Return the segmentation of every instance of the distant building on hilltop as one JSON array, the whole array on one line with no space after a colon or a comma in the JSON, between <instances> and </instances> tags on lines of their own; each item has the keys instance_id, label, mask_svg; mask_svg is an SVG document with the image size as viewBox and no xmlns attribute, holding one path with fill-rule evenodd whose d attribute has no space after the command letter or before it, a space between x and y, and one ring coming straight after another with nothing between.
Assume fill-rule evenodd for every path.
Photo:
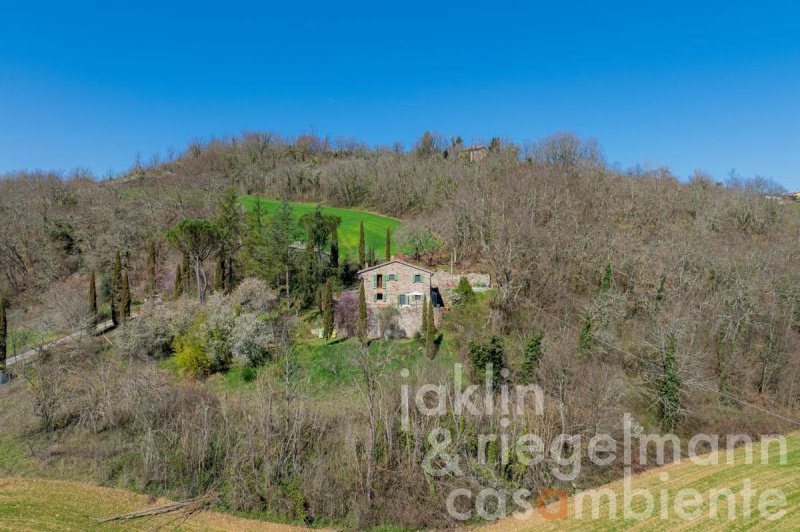
<instances>
[{"instance_id":1,"label":"distant building on hilltop","mask_svg":"<svg viewBox=\"0 0 800 532\"><path fill-rule=\"evenodd\" d=\"M461 158L470 161L468 162L479 163L485 161L488 156L489 151L486 146L478 145L474 145L463 149L459 154Z\"/></svg>"}]
</instances>

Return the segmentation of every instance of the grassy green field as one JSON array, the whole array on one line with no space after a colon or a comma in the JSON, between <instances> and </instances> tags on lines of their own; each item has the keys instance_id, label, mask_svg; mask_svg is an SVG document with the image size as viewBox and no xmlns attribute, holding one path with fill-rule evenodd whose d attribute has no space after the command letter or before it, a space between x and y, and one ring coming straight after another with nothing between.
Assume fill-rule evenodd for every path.
<instances>
[{"instance_id":1,"label":"grassy green field","mask_svg":"<svg viewBox=\"0 0 800 532\"><path fill-rule=\"evenodd\" d=\"M385 248L385 237L387 226L392 234L404 224L401 220L380 215L361 210L331 207L323 207L322 212L340 217L342 221L338 229L338 234L341 256L355 257L358 252L359 233L360 221L364 222L366 243L368 247L374 247L377 257L383 257ZM270 216L280 207L281 201L264 198L257 196L239 196L238 200L249 212L255 208L256 202L260 201L262 209L266 216ZM300 216L314 211L317 205L312 203L302 203L290 202L295 220L299 220ZM295 239L300 240L305 240L305 231L298 223L295 228ZM393 247L402 252L397 242L393 242Z\"/></svg>"},{"instance_id":2,"label":"grassy green field","mask_svg":"<svg viewBox=\"0 0 800 532\"><path fill-rule=\"evenodd\" d=\"M780 463L780 454L776 442L769 445L768 463L761 463L761 444L753 444L752 463L746 464L746 447L736 448L733 464L727 464L725 449L720 452L718 464L708 465L694 463L686 459L681 463L660 467L632 477L632 489L645 489L655 497L652 516L639 520L623 519L623 481L617 481L601 487L610 489L616 496L616 518L609 518L610 499L605 495L601 500L599 518L592 518L592 499L584 498L582 518L578 519L575 510L576 495L568 498L566 519L548 520L534 510L531 519L521 520L511 517L484 528L494 532L509 530L763 530L800 530L800 432L786 435L788 450L785 463ZM759 499L767 489L779 489L785 496L784 516L773 521L765 520L759 510ZM699 506L690 506L701 509L698 518L687 520L678 516L674 508L678 492L685 489L696 489L702 498ZM727 498L723 496L715 504L718 510L716 517L711 517L710 489L728 489L733 493L734 519L729 519ZM743 492L745 480L749 480L753 494L750 517L745 517ZM645 506L643 499L633 497L631 507L640 512ZM662 489L667 494L666 517L661 516ZM558 510L558 502L547 507L554 513ZM773 506L768 510L774 513L782 508Z\"/></svg>"},{"instance_id":3,"label":"grassy green field","mask_svg":"<svg viewBox=\"0 0 800 532\"><path fill-rule=\"evenodd\" d=\"M7 478L0 480L0 530L44 530L53 531L86 530L188 530L220 531L231 530L253 531L272 530L283 531L302 530L301 527L241 518L219 512L203 511L190 515L175 513L99 525L98 520L112 516L136 512L170 503L165 499L151 499L147 496L125 490L102 487L78 482L36 479Z\"/></svg>"}]
</instances>

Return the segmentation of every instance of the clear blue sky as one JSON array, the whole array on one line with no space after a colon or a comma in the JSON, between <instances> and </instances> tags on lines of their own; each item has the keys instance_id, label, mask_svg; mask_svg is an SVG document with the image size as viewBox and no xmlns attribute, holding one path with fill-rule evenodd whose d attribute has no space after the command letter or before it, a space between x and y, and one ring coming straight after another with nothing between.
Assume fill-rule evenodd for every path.
<instances>
[{"instance_id":1,"label":"clear blue sky","mask_svg":"<svg viewBox=\"0 0 800 532\"><path fill-rule=\"evenodd\" d=\"M189 140L266 129L290 136L313 130L320 135L353 136L376 145L400 140L409 145L426 129L477 141L497 135L521 142L563 129L598 139L610 162L626 167L640 163L666 165L683 178L699 166L721 179L732 167L745 177L760 173L795 189L800 188L800 9L797 2L690 2L551 2L474 3L412 2L282 2L278 5L225 2L88 2L8 2L0 18L0 172L29 168L69 170L82 165L99 174L127 169L137 152L146 158L169 147L181 150Z\"/></svg>"}]
</instances>

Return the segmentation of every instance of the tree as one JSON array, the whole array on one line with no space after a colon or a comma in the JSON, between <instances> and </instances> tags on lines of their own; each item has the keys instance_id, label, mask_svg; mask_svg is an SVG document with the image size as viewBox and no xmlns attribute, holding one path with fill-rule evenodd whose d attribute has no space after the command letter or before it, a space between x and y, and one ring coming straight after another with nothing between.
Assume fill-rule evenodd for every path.
<instances>
[{"instance_id":1,"label":"tree","mask_svg":"<svg viewBox=\"0 0 800 532\"><path fill-rule=\"evenodd\" d=\"M119 307L119 314L122 321L125 321L130 318L131 310L131 295L127 270L123 272L120 292Z\"/></svg>"},{"instance_id":2,"label":"tree","mask_svg":"<svg viewBox=\"0 0 800 532\"><path fill-rule=\"evenodd\" d=\"M193 291L192 286L192 274L191 259L188 253L184 252L182 255L181 271L182 273L182 293L190 293ZM196 289L198 285L194 285L194 289Z\"/></svg>"},{"instance_id":3,"label":"tree","mask_svg":"<svg viewBox=\"0 0 800 532\"><path fill-rule=\"evenodd\" d=\"M436 337L435 314L431 299L428 304L427 321L425 332L426 352L429 358L434 358L436 351Z\"/></svg>"},{"instance_id":4,"label":"tree","mask_svg":"<svg viewBox=\"0 0 800 532\"><path fill-rule=\"evenodd\" d=\"M591 316L587 313L584 319L584 323L579 335L579 353L583 356L587 356L591 350L593 342L593 336L592 327L593 325Z\"/></svg>"},{"instance_id":5,"label":"tree","mask_svg":"<svg viewBox=\"0 0 800 532\"><path fill-rule=\"evenodd\" d=\"M151 240L148 244L148 251L146 267L146 289L148 296L153 296L155 292L157 273L157 263L155 242Z\"/></svg>"},{"instance_id":6,"label":"tree","mask_svg":"<svg viewBox=\"0 0 800 532\"><path fill-rule=\"evenodd\" d=\"M339 267L339 253L338 232L336 227L334 227L331 234L330 259L330 267L332 271L336 272Z\"/></svg>"},{"instance_id":7,"label":"tree","mask_svg":"<svg viewBox=\"0 0 800 532\"><path fill-rule=\"evenodd\" d=\"M172 244L190 257L194 264L194 269L199 301L204 304L208 284L207 277L203 268L204 261L210 256L219 250L222 234L220 228L212 221L200 219L184 219L168 232L167 237Z\"/></svg>"},{"instance_id":8,"label":"tree","mask_svg":"<svg viewBox=\"0 0 800 532\"><path fill-rule=\"evenodd\" d=\"M121 271L121 259L120 252L117 250L115 257L112 270L111 288L110 295L110 303L111 317L113 325L116 326L120 323L120 311L119 302L122 282Z\"/></svg>"},{"instance_id":9,"label":"tree","mask_svg":"<svg viewBox=\"0 0 800 532\"><path fill-rule=\"evenodd\" d=\"M473 368L474 377L477 382L484 382L488 376L491 380L491 385L494 389L499 384L502 377L501 372L505 363L503 343L501 339L493 336L488 343L471 342L469 349L469 358L472 364Z\"/></svg>"},{"instance_id":10,"label":"tree","mask_svg":"<svg viewBox=\"0 0 800 532\"><path fill-rule=\"evenodd\" d=\"M291 245L293 241L294 221L291 205L287 201L283 201L271 219L268 231L268 249L269 265L268 269L271 273L271 277L276 280L276 285L284 284L287 297L290 291L290 274L292 267Z\"/></svg>"},{"instance_id":11,"label":"tree","mask_svg":"<svg viewBox=\"0 0 800 532\"><path fill-rule=\"evenodd\" d=\"M359 238L358 258L359 262L358 267L359 269L364 267L366 263L366 249L365 238L364 225L363 220L360 221Z\"/></svg>"},{"instance_id":12,"label":"tree","mask_svg":"<svg viewBox=\"0 0 800 532\"><path fill-rule=\"evenodd\" d=\"M0 373L5 370L7 348L8 328L6 312L6 303L4 298L0 295Z\"/></svg>"},{"instance_id":13,"label":"tree","mask_svg":"<svg viewBox=\"0 0 800 532\"><path fill-rule=\"evenodd\" d=\"M523 362L520 375L520 380L521 384L531 384L534 382L535 372L540 362L543 353L542 346L544 335L543 331L537 331L532 336L526 345L523 355Z\"/></svg>"},{"instance_id":14,"label":"tree","mask_svg":"<svg viewBox=\"0 0 800 532\"><path fill-rule=\"evenodd\" d=\"M388 263L391 259L391 248L390 231L389 227L386 228L385 247L385 259Z\"/></svg>"},{"instance_id":15,"label":"tree","mask_svg":"<svg viewBox=\"0 0 800 532\"><path fill-rule=\"evenodd\" d=\"M681 407L680 393L681 381L678 372L678 364L676 356L676 342L674 336L668 335L665 347L663 353L663 371L658 389L659 411L659 417L664 431L669 432L674 429L680 417Z\"/></svg>"},{"instance_id":16,"label":"tree","mask_svg":"<svg viewBox=\"0 0 800 532\"><path fill-rule=\"evenodd\" d=\"M330 275L330 260L327 255L328 243L334 228L340 224L341 220L338 216L324 214L319 206L312 212L304 215L299 220L306 229L307 235L305 248L302 256L300 284L301 292L308 304L317 297L317 302L321 304L321 298L316 295L318 291Z\"/></svg>"},{"instance_id":17,"label":"tree","mask_svg":"<svg viewBox=\"0 0 800 532\"><path fill-rule=\"evenodd\" d=\"M455 298L454 299L457 304L470 304L476 302L476 296L469 281L466 277L462 276L460 279L458 284L454 291Z\"/></svg>"},{"instance_id":18,"label":"tree","mask_svg":"<svg viewBox=\"0 0 800 532\"><path fill-rule=\"evenodd\" d=\"M224 254L220 252L217 255L216 267L214 281L214 290L221 292L225 290L225 258Z\"/></svg>"},{"instance_id":19,"label":"tree","mask_svg":"<svg viewBox=\"0 0 800 532\"><path fill-rule=\"evenodd\" d=\"M232 289L234 284L234 264L235 258L242 245L242 234L244 230L244 215L242 209L236 200L234 188L230 187L224 191L217 204L215 222L220 231L220 252L222 256L224 279L221 289L228 291Z\"/></svg>"},{"instance_id":20,"label":"tree","mask_svg":"<svg viewBox=\"0 0 800 532\"><path fill-rule=\"evenodd\" d=\"M604 273L599 283L599 293L603 293L607 291L611 286L613 278L612 273L612 268L610 263L607 263L605 267Z\"/></svg>"},{"instance_id":21,"label":"tree","mask_svg":"<svg viewBox=\"0 0 800 532\"><path fill-rule=\"evenodd\" d=\"M88 309L87 313L88 325L89 332L94 332L97 322L98 310L97 303L96 280L94 269L91 271L88 297Z\"/></svg>"},{"instance_id":22,"label":"tree","mask_svg":"<svg viewBox=\"0 0 800 532\"><path fill-rule=\"evenodd\" d=\"M323 298L323 336L327 341L332 337L334 329L334 315L333 292L333 287L332 278L330 278L326 281Z\"/></svg>"},{"instance_id":23,"label":"tree","mask_svg":"<svg viewBox=\"0 0 800 532\"><path fill-rule=\"evenodd\" d=\"M423 295L422 306L422 315L420 331L420 335L423 340L427 338L428 322L428 311L427 296Z\"/></svg>"},{"instance_id":24,"label":"tree","mask_svg":"<svg viewBox=\"0 0 800 532\"><path fill-rule=\"evenodd\" d=\"M366 343L368 335L367 312L365 293L364 282L363 279L360 284L359 290L358 313L357 327L356 327L358 339L362 344Z\"/></svg>"},{"instance_id":25,"label":"tree","mask_svg":"<svg viewBox=\"0 0 800 532\"><path fill-rule=\"evenodd\" d=\"M174 299L179 299L183 294L184 289L183 285L184 277L182 270L181 263L179 263L176 267L174 286L173 295Z\"/></svg>"}]
</instances>

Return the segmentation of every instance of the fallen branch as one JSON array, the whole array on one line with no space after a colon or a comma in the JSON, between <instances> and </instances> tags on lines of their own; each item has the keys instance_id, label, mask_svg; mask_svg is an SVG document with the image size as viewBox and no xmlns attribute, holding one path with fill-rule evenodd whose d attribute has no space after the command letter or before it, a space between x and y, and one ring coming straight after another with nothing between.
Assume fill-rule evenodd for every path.
<instances>
[{"instance_id":1,"label":"fallen branch","mask_svg":"<svg viewBox=\"0 0 800 532\"><path fill-rule=\"evenodd\" d=\"M118 515L99 520L98 524L136 519L166 514L180 511L185 512L188 516L209 505L219 501L220 495L216 492L210 492L202 496L149 509L131 513Z\"/></svg>"}]
</instances>

